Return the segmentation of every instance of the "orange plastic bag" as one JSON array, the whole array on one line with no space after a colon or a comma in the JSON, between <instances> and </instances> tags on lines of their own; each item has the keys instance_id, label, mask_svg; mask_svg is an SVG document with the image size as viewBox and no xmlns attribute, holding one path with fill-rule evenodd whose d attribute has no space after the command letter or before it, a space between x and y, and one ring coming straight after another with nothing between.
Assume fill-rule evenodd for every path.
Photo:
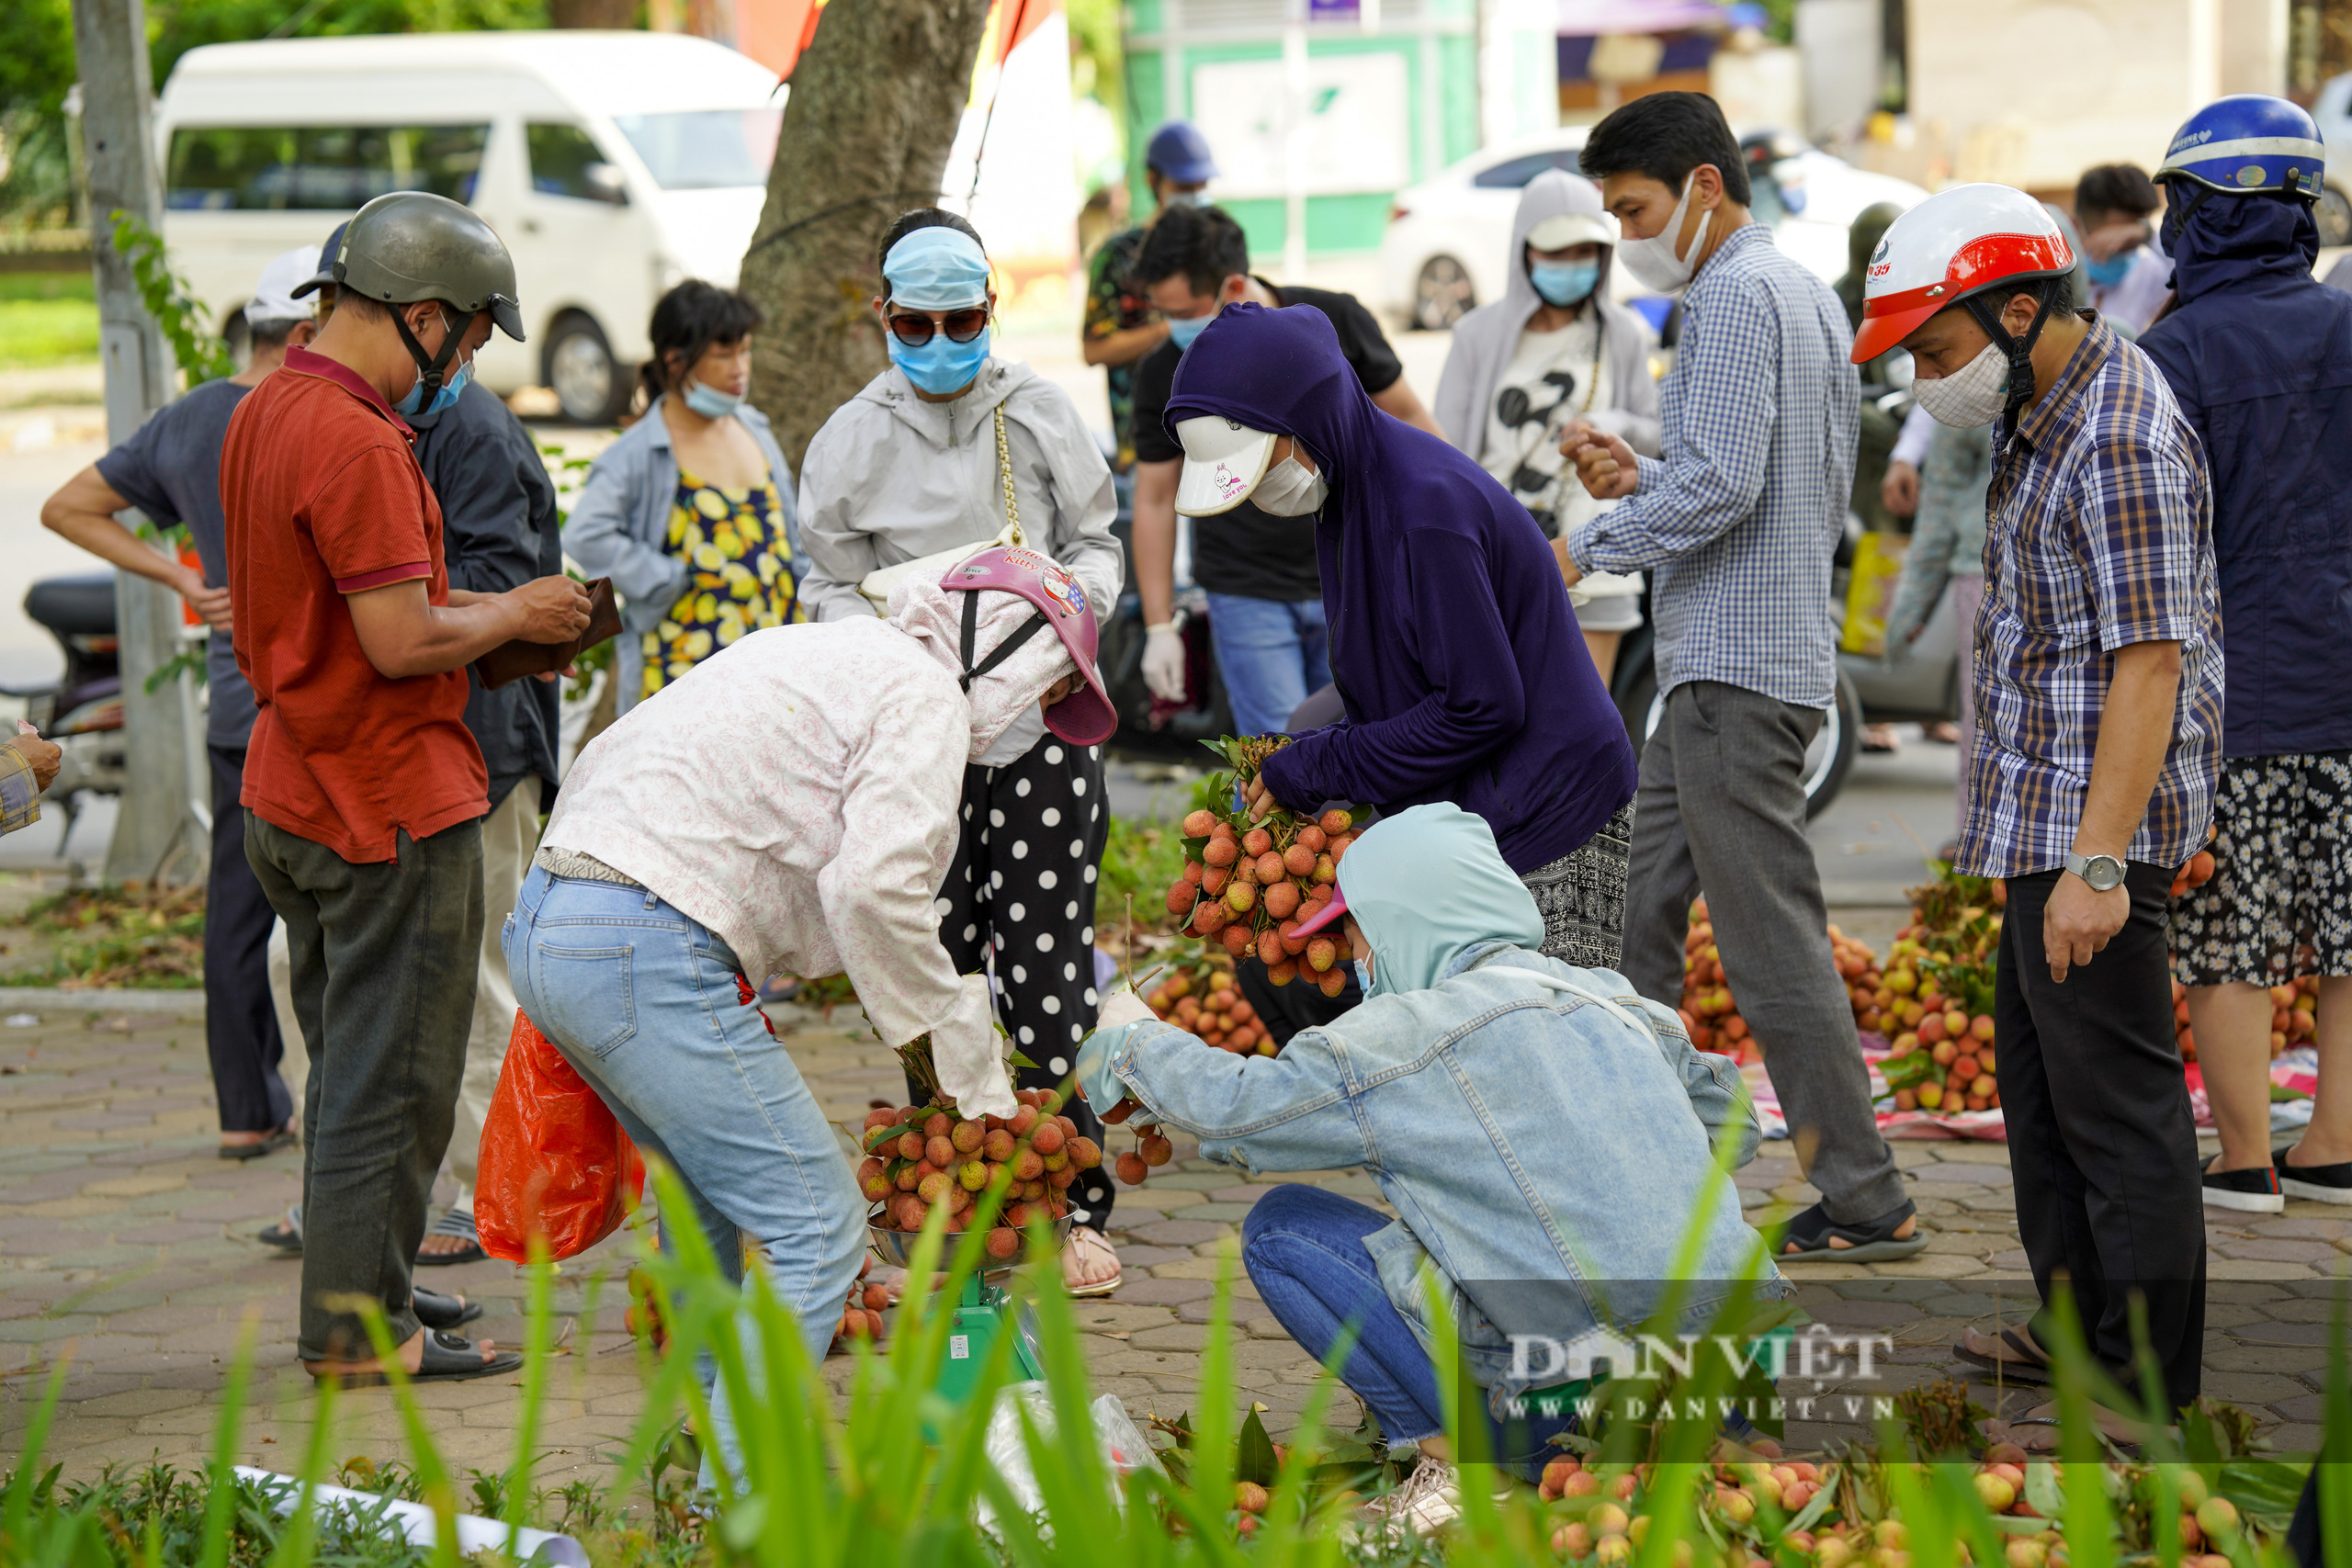
<instances>
[{"instance_id":1,"label":"orange plastic bag","mask_svg":"<svg viewBox=\"0 0 2352 1568\"><path fill-rule=\"evenodd\" d=\"M517 1263L529 1261L531 1236L542 1235L550 1257L566 1259L588 1249L615 1230L641 1196L646 1173L641 1156L596 1092L518 1009L480 1147L474 1214L481 1246L489 1255Z\"/></svg>"}]
</instances>

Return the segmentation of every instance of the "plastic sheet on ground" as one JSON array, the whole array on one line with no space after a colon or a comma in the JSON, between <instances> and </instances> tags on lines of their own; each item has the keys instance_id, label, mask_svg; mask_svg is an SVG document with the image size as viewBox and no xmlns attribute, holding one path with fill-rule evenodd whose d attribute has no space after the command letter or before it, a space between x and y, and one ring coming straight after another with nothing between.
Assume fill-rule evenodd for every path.
<instances>
[{"instance_id":1,"label":"plastic sheet on ground","mask_svg":"<svg viewBox=\"0 0 2352 1568\"><path fill-rule=\"evenodd\" d=\"M2274 1086L2295 1092L2300 1098L2275 1100L2270 1108L2272 1132L2290 1131L2308 1125L2313 1111L2317 1080L2317 1052L2313 1045L2300 1045L2288 1050L2270 1063L2270 1080ZM2200 1129L2215 1126L2205 1087L2200 1064L2189 1063L2185 1068L2195 1122Z\"/></svg>"},{"instance_id":2,"label":"plastic sheet on ground","mask_svg":"<svg viewBox=\"0 0 2352 1568\"><path fill-rule=\"evenodd\" d=\"M1056 1414L1049 1389L1044 1382L1025 1381L1001 1388L983 1441L989 1465L1001 1476L1015 1503L1026 1513L1043 1513L1046 1501L1031 1462L1031 1450L1022 1416L1024 1408L1041 1443L1051 1443L1056 1428ZM1139 1469L1159 1467L1148 1441L1115 1394L1102 1394L1088 1407L1098 1448L1106 1471L1121 1482ZM976 1521L981 1529L995 1533L996 1512L985 1494L977 1502Z\"/></svg>"},{"instance_id":3,"label":"plastic sheet on ground","mask_svg":"<svg viewBox=\"0 0 2352 1568\"><path fill-rule=\"evenodd\" d=\"M1877 1123L1888 1139L1966 1139L1983 1141L2005 1141L2005 1122L2000 1110L1951 1112L1894 1110L1893 1096L1876 1065L1889 1055L1889 1044L1882 1034L1864 1032L1859 1038L1867 1066ZM1754 1101L1765 1138L1781 1139L1790 1136L1787 1122L1762 1061L1746 1063L1740 1070Z\"/></svg>"}]
</instances>

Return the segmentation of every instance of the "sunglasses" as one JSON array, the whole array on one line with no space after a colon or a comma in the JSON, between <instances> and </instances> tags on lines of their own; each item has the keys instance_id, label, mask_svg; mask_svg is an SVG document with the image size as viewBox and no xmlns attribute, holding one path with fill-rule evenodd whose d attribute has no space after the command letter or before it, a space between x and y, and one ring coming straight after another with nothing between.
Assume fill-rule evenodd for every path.
<instances>
[{"instance_id":1,"label":"sunglasses","mask_svg":"<svg viewBox=\"0 0 2352 1568\"><path fill-rule=\"evenodd\" d=\"M935 322L930 314L905 312L886 314L885 320L891 334L905 346L919 347L930 343L935 332L944 330L949 341L959 344L973 342L988 327L989 310L984 305L944 312L944 321Z\"/></svg>"}]
</instances>

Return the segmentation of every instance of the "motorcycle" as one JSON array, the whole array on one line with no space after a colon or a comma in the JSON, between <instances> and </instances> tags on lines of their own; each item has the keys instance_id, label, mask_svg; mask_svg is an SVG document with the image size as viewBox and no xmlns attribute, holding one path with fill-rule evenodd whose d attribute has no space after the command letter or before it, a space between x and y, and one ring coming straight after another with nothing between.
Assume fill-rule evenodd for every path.
<instances>
[{"instance_id":1,"label":"motorcycle","mask_svg":"<svg viewBox=\"0 0 2352 1568\"><path fill-rule=\"evenodd\" d=\"M114 573L107 571L44 579L31 585L22 604L26 615L57 639L64 657L63 671L53 682L0 685L0 694L26 702L28 720L62 750L60 771L44 796L64 804L66 816L61 846L70 841L74 824L91 795L120 795L128 774Z\"/></svg>"}]
</instances>

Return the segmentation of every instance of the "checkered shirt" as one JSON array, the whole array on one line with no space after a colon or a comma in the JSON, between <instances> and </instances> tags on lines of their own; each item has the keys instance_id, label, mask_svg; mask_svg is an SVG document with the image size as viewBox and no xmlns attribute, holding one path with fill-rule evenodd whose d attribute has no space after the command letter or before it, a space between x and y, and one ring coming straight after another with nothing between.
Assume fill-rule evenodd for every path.
<instances>
[{"instance_id":1,"label":"checkered shirt","mask_svg":"<svg viewBox=\"0 0 2352 1568\"><path fill-rule=\"evenodd\" d=\"M2211 493L2199 444L2154 364L2098 319L2051 391L2025 413L2013 433L1996 428L1983 596L1974 628L1976 739L1970 762L1970 814L1959 843L1959 869L1975 874L2007 877L2063 866L2078 829L2116 649L2146 641L2178 640L2182 665L2170 747L2128 859L2173 869L2202 847L2211 819L2220 756L2223 672Z\"/></svg>"},{"instance_id":2,"label":"checkered shirt","mask_svg":"<svg viewBox=\"0 0 2352 1568\"><path fill-rule=\"evenodd\" d=\"M16 831L40 820L39 790L31 764L13 742L0 744L0 835Z\"/></svg>"},{"instance_id":3,"label":"checkered shirt","mask_svg":"<svg viewBox=\"0 0 2352 1568\"><path fill-rule=\"evenodd\" d=\"M1849 499L1859 427L1859 387L1842 305L1812 273L1779 251L1768 230L1752 222L1726 236L1686 292L1677 359L1660 391L1664 458L1642 458L1637 492L1571 532L1567 551L1582 570L1654 571L1651 601L1660 694L1689 681L1724 682L1804 707L1829 707L1837 672L1831 597L1833 556Z\"/></svg>"}]
</instances>

